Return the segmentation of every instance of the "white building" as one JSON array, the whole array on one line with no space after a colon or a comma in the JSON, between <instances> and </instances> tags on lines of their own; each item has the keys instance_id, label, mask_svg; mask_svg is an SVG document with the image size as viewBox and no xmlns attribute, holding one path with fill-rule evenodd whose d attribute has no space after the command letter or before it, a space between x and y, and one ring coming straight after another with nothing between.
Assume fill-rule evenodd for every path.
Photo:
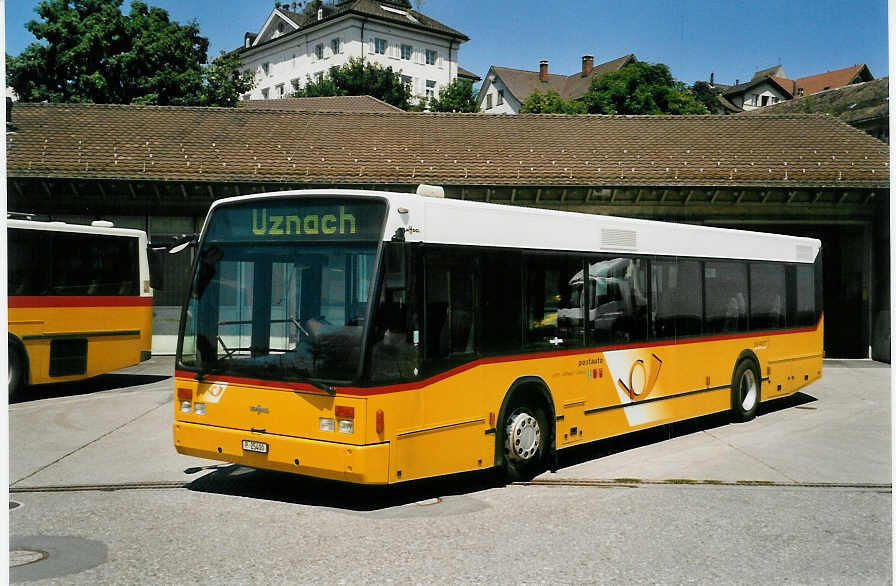
<instances>
[{"instance_id":1,"label":"white building","mask_svg":"<svg viewBox=\"0 0 896 586\"><path fill-rule=\"evenodd\" d=\"M391 0L338 0L334 3L322 4L315 13L309 16L288 9L286 5L275 7L258 33L246 33L243 47L238 50L245 71L254 72L256 85L243 99L274 99L290 96L294 82L304 86L308 78L320 80L331 67L346 64L350 58L363 58L400 72L404 80L410 84L413 95L419 98L437 96L439 91L458 76L458 52L461 44L470 39L464 34ZM469 77L469 73L461 69L461 77Z\"/></svg>"}]
</instances>

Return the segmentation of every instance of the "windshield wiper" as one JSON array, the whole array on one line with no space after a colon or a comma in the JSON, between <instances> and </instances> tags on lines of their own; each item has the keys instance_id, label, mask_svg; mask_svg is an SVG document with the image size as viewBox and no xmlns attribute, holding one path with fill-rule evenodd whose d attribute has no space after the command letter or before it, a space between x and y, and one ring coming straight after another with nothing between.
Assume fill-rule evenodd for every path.
<instances>
[{"instance_id":1,"label":"windshield wiper","mask_svg":"<svg viewBox=\"0 0 896 586\"><path fill-rule=\"evenodd\" d=\"M333 397L336 393L336 388L328 384L318 380L310 378L306 378L301 382L306 382L317 388L323 390Z\"/></svg>"}]
</instances>

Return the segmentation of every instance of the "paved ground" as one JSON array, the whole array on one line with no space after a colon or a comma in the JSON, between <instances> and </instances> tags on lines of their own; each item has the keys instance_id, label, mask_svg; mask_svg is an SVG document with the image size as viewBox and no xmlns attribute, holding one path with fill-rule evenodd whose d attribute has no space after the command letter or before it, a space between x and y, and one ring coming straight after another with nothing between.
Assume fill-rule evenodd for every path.
<instances>
[{"instance_id":1,"label":"paved ground","mask_svg":"<svg viewBox=\"0 0 896 586\"><path fill-rule=\"evenodd\" d=\"M748 584L883 584L892 582L890 368L870 361L826 361L823 379L792 398L763 407L755 422L730 425L725 417L709 417L564 452L557 474L546 473L530 485L503 486L490 474L465 475L377 491L243 468L177 455L171 445L172 402L171 359L156 358L135 368L80 384L43 388L10 408L11 559L17 564L47 553L45 559L10 569L11 581L66 584L171 583L352 583L413 582Z\"/></svg>"}]
</instances>

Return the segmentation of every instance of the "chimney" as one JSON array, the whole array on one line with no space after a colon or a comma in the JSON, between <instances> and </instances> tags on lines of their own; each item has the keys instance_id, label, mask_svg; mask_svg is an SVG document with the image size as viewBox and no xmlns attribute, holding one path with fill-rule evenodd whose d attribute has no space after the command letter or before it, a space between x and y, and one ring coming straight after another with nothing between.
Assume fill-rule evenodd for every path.
<instances>
[{"instance_id":1,"label":"chimney","mask_svg":"<svg viewBox=\"0 0 896 586\"><path fill-rule=\"evenodd\" d=\"M549 60L541 60L540 63L539 76L539 80L545 84L548 80L548 68Z\"/></svg>"},{"instance_id":2,"label":"chimney","mask_svg":"<svg viewBox=\"0 0 896 586\"><path fill-rule=\"evenodd\" d=\"M593 55L582 55L582 76L588 76L593 69L594 63L594 59Z\"/></svg>"},{"instance_id":3,"label":"chimney","mask_svg":"<svg viewBox=\"0 0 896 586\"><path fill-rule=\"evenodd\" d=\"M710 86L714 86L714 72L711 72L710 76L709 83Z\"/></svg>"}]
</instances>

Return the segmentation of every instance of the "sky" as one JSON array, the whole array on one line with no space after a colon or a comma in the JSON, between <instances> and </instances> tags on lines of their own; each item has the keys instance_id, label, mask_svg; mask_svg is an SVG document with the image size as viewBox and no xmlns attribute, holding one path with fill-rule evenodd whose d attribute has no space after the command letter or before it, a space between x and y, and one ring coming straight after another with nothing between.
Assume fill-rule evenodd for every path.
<instances>
[{"instance_id":1,"label":"sky","mask_svg":"<svg viewBox=\"0 0 896 586\"><path fill-rule=\"evenodd\" d=\"M887 47L887 2L883 0L792 0L767 4L694 0L589 1L546 2L542 0L493 1L485 0L425 0L419 11L467 35L471 40L461 46L459 64L483 78L491 65L538 71L539 60L548 59L550 72L569 75L581 70L581 55L594 54L596 64L632 53L641 61L667 64L675 78L690 84L714 76L716 83L729 84L750 79L755 71L780 64L792 79L865 63L876 79L888 75ZM258 32L273 8L273 1L195 0L143 0L168 11L172 19L185 24L194 19L210 42L209 57L239 47L246 31ZM37 0L6 0L5 5L6 53L17 56L34 38L25 28L25 23L38 17L34 11Z\"/></svg>"}]
</instances>

